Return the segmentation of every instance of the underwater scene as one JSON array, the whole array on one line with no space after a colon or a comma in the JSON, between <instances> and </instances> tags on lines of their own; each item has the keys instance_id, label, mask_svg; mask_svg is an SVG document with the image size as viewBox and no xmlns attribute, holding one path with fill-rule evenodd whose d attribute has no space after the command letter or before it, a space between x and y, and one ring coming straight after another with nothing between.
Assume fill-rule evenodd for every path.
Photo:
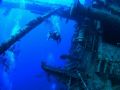
<instances>
[{"instance_id":1,"label":"underwater scene","mask_svg":"<svg viewBox=\"0 0 120 90\"><path fill-rule=\"evenodd\" d=\"M0 90L120 90L120 0L0 0Z\"/></svg>"}]
</instances>

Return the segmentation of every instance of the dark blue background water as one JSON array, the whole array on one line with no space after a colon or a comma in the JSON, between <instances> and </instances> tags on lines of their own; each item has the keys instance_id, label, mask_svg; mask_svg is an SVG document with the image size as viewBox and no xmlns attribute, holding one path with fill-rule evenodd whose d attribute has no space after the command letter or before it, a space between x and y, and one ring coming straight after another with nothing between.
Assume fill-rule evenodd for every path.
<instances>
[{"instance_id":1,"label":"dark blue background water","mask_svg":"<svg viewBox=\"0 0 120 90\"><path fill-rule=\"evenodd\" d=\"M66 20L64 20L60 22L62 38L62 41L58 46L57 43L51 40L49 42L47 39L47 29L45 23L42 24L32 31L27 35L19 42L20 46L20 53L17 60L16 61L16 66L13 76L14 74L13 83L13 90L53 90L52 88L54 83L56 84L54 81L48 82L45 72L42 70L40 64L42 60L44 60L51 65L56 66L56 65L60 66L64 64L64 62L59 59L59 56L63 53L68 53L70 47L72 32L73 34L73 24L74 23L70 22L66 24L65 21ZM24 18L22 22L26 21L27 18Z\"/></svg>"},{"instance_id":2,"label":"dark blue background water","mask_svg":"<svg viewBox=\"0 0 120 90\"><path fill-rule=\"evenodd\" d=\"M20 50L19 51L19 53L16 53L15 69L13 71L11 80L13 83L12 82L13 87L12 90L54 90L56 86L57 87L59 86L54 79L50 79L52 80L48 82L47 75L41 68L41 61L45 61L49 64L55 66L60 66L64 65L65 62L61 61L59 57L61 54L68 53L70 47L72 34L74 29L73 26L74 26L74 22L73 21L69 21L67 24L65 19L61 19L59 23L60 25L62 38L62 42L59 45L55 42L51 40L47 40L47 34L49 29L51 29L49 26L48 28L46 22L43 23L36 28L16 43L17 47L16 49ZM13 28L15 27L16 23L16 22L14 19L15 15L17 18L16 14L17 10L13 10L8 14L10 15L4 16L4 14L2 18L4 22L3 23L1 22L2 33L3 37L1 38L5 39L9 37ZM39 16L26 11L24 11L23 13L22 11L22 16L19 21L20 28L21 27L22 27L28 22L33 19ZM5 40L1 40L1 42L3 41ZM2 17L2 12L1 15ZM7 21L4 21L5 20Z\"/></svg>"},{"instance_id":3,"label":"dark blue background water","mask_svg":"<svg viewBox=\"0 0 120 90\"><path fill-rule=\"evenodd\" d=\"M62 53L68 53L70 46L72 33L73 31L73 24L74 23L70 22L66 24L64 19L63 21L61 20L60 24L62 37L62 41L58 46L56 42L50 40L49 42L47 39L47 31L48 31L45 23L43 23L37 27L37 28L32 31L27 35L19 42L20 46L20 55L19 55L17 60L16 61L16 68L14 74L13 82L13 86L14 90L50 90L50 89L54 83L55 82L48 82L45 72L41 69L41 60L44 60L51 65L55 65L54 66L58 65L60 66L64 64L63 61L60 60L59 57ZM22 20L24 20L26 21L27 18L26 18ZM23 22L25 21L21 21Z\"/></svg>"}]
</instances>

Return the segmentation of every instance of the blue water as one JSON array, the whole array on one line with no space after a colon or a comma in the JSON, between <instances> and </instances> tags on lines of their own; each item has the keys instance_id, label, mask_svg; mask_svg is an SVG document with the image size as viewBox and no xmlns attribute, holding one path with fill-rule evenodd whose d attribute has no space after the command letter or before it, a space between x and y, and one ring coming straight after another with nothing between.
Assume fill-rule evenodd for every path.
<instances>
[{"instance_id":1,"label":"blue water","mask_svg":"<svg viewBox=\"0 0 120 90\"><path fill-rule=\"evenodd\" d=\"M72 23L70 23L66 24L62 22L61 25L65 27L63 28L61 28L62 36L62 41L60 45L57 45L56 42L52 41L48 41L46 38L47 31L46 33L46 31L47 29L44 24L42 24L39 26L33 31L32 31L21 40L19 44L20 44L20 54L18 58L18 60L16 60L16 66L14 74L13 83L13 89L16 90L52 90L52 83L55 83L53 82L48 82L45 72L41 69L40 62L43 60L47 61L50 65L54 65L55 66L60 65L58 66L65 64L59 58L59 56L63 53L68 53L70 46L71 38L73 30ZM70 27L71 25L71 31L70 29L69 25ZM69 34L68 36L68 30L69 30Z\"/></svg>"},{"instance_id":2,"label":"blue water","mask_svg":"<svg viewBox=\"0 0 120 90\"><path fill-rule=\"evenodd\" d=\"M48 32L51 28L52 27L47 26L47 21L44 22L37 27L29 33L19 41L16 44L17 47L15 48L17 51L15 54L14 59L12 59L13 55L11 54L9 54L8 58L13 60L14 62L12 63L14 67L10 73L5 73L2 66L0 66L0 85L6 88L4 90L8 90L11 88L11 90L56 90L56 88L61 87L60 83L57 82L54 77L51 77L50 81L49 79L48 81L47 73L41 69L41 61L45 61L50 65L57 66L61 66L65 65L66 62L61 60L59 57L61 54L68 53L71 45L71 39L73 34L75 22L70 20L66 24L66 19L64 18L58 18L60 19L59 22L58 22L62 38L62 40L60 44L58 45L55 41L51 40L47 40L47 36ZM25 1L23 0L21 0L22 4L21 5L22 9L18 9L14 8L10 9L6 8L1 8L0 11L0 43L4 42L6 40L11 37L11 36L16 34L19 30L21 28L31 20L39 16L39 14L31 13L30 11L26 10L24 10L25 6ZM69 1L71 0L67 0L70 2L68 4L72 3ZM8 89L7 88L8 86L10 88ZM9 1L9 0L5 0L5 1ZM11 1L15 1L13 0L11 0ZM61 3L60 1L59 4Z\"/></svg>"},{"instance_id":3,"label":"blue water","mask_svg":"<svg viewBox=\"0 0 120 90\"><path fill-rule=\"evenodd\" d=\"M75 22L70 20L67 23L65 18L59 17L58 16L58 20L54 22L61 34L62 40L60 44L57 44L55 41L47 39L48 35L48 31L52 29L47 20L45 21L25 36L19 41L15 43L15 53L7 51L5 56L4 58L7 58L7 64L11 66L9 71L6 73L2 64L0 64L0 90L57 90L57 88L64 88L64 86L53 77L51 77L49 81L48 76L46 72L41 68L41 62L43 61L47 62L47 64L54 66L63 66L68 62L62 60L58 57L62 54L66 54L70 52L69 51L71 44L72 34L73 36ZM2 43L8 39L13 35L14 35L18 32L20 28L24 27L28 22L34 19L40 15L37 13L30 12L29 10L25 10L25 8L26 2L35 3L45 2L53 4L59 4L67 6L71 6L73 2L73 0L25 0L21 0L16 2L16 0L1 0L0 3L9 2L19 3L21 9L17 8L11 8L5 7L1 7L0 10L0 43ZM85 0L80 0L81 4L85 4ZM0 60L4 60L2 56L1 55ZM45 11L44 14L46 13Z\"/></svg>"}]
</instances>

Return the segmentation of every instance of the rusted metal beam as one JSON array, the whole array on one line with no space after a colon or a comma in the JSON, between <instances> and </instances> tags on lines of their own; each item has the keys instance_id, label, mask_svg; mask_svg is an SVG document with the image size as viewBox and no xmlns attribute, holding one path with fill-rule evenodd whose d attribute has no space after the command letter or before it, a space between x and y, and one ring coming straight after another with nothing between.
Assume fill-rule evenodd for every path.
<instances>
[{"instance_id":1,"label":"rusted metal beam","mask_svg":"<svg viewBox=\"0 0 120 90\"><path fill-rule=\"evenodd\" d=\"M113 14L109 11L105 10L92 7L85 7L78 2L80 1L76 2L74 8L72 10L72 17L76 17L76 19L80 17L80 15L91 18L97 20L101 21L102 23L106 23L117 27L120 28L120 16L119 16L115 14ZM76 4L77 2L77 6Z\"/></svg>"},{"instance_id":2,"label":"rusted metal beam","mask_svg":"<svg viewBox=\"0 0 120 90\"><path fill-rule=\"evenodd\" d=\"M60 9L56 9L54 10L53 10L46 14L42 16L40 16L31 21L22 28L20 29L18 33L10 38L6 41L0 45L0 54L4 53L7 49L9 49L12 45L18 41L32 30L38 26L40 24L46 19L52 15L58 10Z\"/></svg>"},{"instance_id":3,"label":"rusted metal beam","mask_svg":"<svg viewBox=\"0 0 120 90\"><path fill-rule=\"evenodd\" d=\"M81 79L78 75L77 73L73 73L69 71L65 70L67 69L65 67L64 69L59 67L55 67L48 65L44 62L42 62L41 65L42 69L46 71L57 75L62 76L62 75L65 76L77 79L81 80Z\"/></svg>"}]
</instances>

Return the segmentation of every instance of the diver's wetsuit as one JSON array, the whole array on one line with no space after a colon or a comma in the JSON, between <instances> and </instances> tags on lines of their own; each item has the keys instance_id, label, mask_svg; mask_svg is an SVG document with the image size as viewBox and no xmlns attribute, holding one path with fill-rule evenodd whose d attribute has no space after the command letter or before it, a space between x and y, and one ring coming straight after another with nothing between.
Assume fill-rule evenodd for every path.
<instances>
[{"instance_id":1,"label":"diver's wetsuit","mask_svg":"<svg viewBox=\"0 0 120 90\"><path fill-rule=\"evenodd\" d=\"M50 38L54 40L58 43L62 42L61 41L61 37L60 34L59 34L56 32L51 32L49 33L50 35L48 39L50 39Z\"/></svg>"}]
</instances>

